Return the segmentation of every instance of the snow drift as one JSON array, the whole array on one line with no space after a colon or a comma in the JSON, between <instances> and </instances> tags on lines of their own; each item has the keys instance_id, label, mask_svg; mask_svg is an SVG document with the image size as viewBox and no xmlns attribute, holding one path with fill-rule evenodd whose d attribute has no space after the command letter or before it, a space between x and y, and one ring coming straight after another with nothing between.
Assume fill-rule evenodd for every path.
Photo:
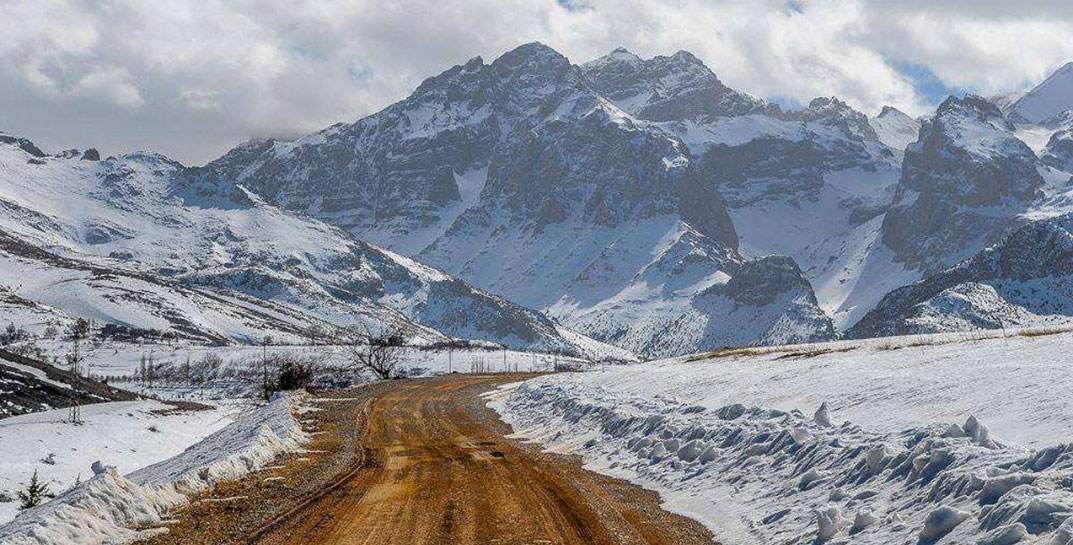
<instances>
[{"instance_id":1,"label":"snow drift","mask_svg":"<svg viewBox=\"0 0 1073 545\"><path fill-rule=\"evenodd\" d=\"M847 543L870 544L911 543L1069 543L1073 523L1065 523L1073 512L1073 444L1046 444L1068 435L1068 422L1055 417L1056 406L1044 392L1029 393L1033 374L1011 381L1001 367L1011 354L1057 348L1070 337L1059 335L1044 341L1022 339L958 344L959 357L940 347L921 374L921 382L941 377L933 386L956 397L966 387L980 391L970 404L989 396L1003 398L1009 414L1026 416L1025 427L1035 431L1034 450L1007 442L991 433L984 419L969 414L954 422L940 422L927 402L915 403L913 398L933 395L908 375L903 384L887 380L907 354L888 348L862 349L787 358L782 354L709 362L670 361L639 368L534 379L498 393L492 404L521 435L542 443L551 450L582 454L588 467L660 491L668 509L696 518L710 527L721 543ZM838 390L837 403L815 403L809 411L791 407L807 379L824 383L813 391ZM1055 363L1051 377L1057 386L1066 383L1070 375ZM1026 393L1022 395L995 396L998 391ZM889 402L901 407L892 416ZM843 420L849 414L860 421Z\"/></svg>"}]
</instances>

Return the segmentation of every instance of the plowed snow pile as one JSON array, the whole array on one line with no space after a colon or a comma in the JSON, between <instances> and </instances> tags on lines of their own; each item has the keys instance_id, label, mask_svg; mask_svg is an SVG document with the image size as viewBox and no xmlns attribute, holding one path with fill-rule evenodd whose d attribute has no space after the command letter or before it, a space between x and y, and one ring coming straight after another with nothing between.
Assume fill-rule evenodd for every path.
<instances>
[{"instance_id":1,"label":"plowed snow pile","mask_svg":"<svg viewBox=\"0 0 1073 545\"><path fill-rule=\"evenodd\" d=\"M659 491L669 509L698 519L713 529L719 542L729 545L829 543L892 544L897 543L1072 544L1073 532L1073 445L1062 443L1073 439L1073 368L1066 362L1073 336L1066 334L971 341L935 336L814 345L807 353L799 349L703 358L690 361L684 358L580 374L544 376L504 390L490 402L521 435L542 443L551 450L582 454L588 467Z\"/></svg>"},{"instance_id":2,"label":"plowed snow pile","mask_svg":"<svg viewBox=\"0 0 1073 545\"><path fill-rule=\"evenodd\" d=\"M19 514L14 521L0 527L0 542L4 545L88 545L128 543L160 529L139 530L160 526L164 515L170 510L184 503L187 495L203 490L215 482L237 478L266 465L278 454L297 449L307 438L292 413L298 397L279 397L265 406L249 412L179 455L123 476L113 467L94 464L94 477L48 502Z\"/></svg>"}]
</instances>

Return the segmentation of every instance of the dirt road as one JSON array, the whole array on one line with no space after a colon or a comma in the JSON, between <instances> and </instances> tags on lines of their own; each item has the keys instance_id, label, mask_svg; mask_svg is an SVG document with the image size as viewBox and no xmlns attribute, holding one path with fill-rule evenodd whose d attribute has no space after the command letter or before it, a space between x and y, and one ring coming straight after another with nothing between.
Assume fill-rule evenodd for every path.
<instances>
[{"instance_id":1,"label":"dirt road","mask_svg":"<svg viewBox=\"0 0 1073 545\"><path fill-rule=\"evenodd\" d=\"M678 544L711 543L711 535L696 522L661 510L655 494L581 469L576 459L543 453L502 436L508 430L481 402L479 394L509 379L501 376L461 376L438 379L400 382L372 399L363 442L369 454L368 465L337 489L289 518L259 541L262 545L297 544L408 544Z\"/></svg>"}]
</instances>

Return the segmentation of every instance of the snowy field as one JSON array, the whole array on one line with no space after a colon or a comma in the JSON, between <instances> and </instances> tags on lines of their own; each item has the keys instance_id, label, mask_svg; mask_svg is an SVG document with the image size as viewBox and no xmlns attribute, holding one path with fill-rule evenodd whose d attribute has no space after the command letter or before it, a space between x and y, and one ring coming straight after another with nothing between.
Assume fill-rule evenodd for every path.
<instances>
[{"instance_id":1,"label":"snowy field","mask_svg":"<svg viewBox=\"0 0 1073 545\"><path fill-rule=\"evenodd\" d=\"M81 407L82 425L68 424L69 410L61 409L24 415L0 420L0 491L14 497L16 491L25 488L35 470L39 471L39 478L48 485L52 493L59 494L69 489L78 481L85 481L94 476L89 466L96 461L116 466L118 473L125 474L179 454L188 447L232 422L238 409L236 405L221 405L213 410L176 412L173 407L156 401L132 401L96 404ZM18 502L0 503L0 525L10 521L18 512Z\"/></svg>"},{"instance_id":2,"label":"snowy field","mask_svg":"<svg viewBox=\"0 0 1073 545\"><path fill-rule=\"evenodd\" d=\"M767 349L747 349L584 373L544 376L499 392L491 403L519 433L553 450L582 454L589 467L660 491L669 509L702 520L726 545L766 543L975 543L1001 545L1020 542L1065 545L1073 541L1073 446L1064 444L1073 441L1073 369L1067 358L1073 347L1073 332L974 340L967 334L909 337Z\"/></svg>"}]
</instances>

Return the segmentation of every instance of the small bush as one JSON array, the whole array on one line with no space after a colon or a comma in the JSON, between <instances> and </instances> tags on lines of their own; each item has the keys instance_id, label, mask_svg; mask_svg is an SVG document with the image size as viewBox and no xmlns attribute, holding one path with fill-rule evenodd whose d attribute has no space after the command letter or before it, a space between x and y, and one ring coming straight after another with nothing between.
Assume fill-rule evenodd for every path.
<instances>
[{"instance_id":1,"label":"small bush","mask_svg":"<svg viewBox=\"0 0 1073 545\"><path fill-rule=\"evenodd\" d=\"M315 369L315 365L310 361L304 361L296 359L285 359L280 365L277 383L279 390L292 390L306 388L313 380Z\"/></svg>"},{"instance_id":2,"label":"small bush","mask_svg":"<svg viewBox=\"0 0 1073 545\"><path fill-rule=\"evenodd\" d=\"M49 498L53 497L48 487L47 483L42 483L39 479L36 469L26 489L17 492L17 496L20 502L20 509L28 509L39 505Z\"/></svg>"}]
</instances>

